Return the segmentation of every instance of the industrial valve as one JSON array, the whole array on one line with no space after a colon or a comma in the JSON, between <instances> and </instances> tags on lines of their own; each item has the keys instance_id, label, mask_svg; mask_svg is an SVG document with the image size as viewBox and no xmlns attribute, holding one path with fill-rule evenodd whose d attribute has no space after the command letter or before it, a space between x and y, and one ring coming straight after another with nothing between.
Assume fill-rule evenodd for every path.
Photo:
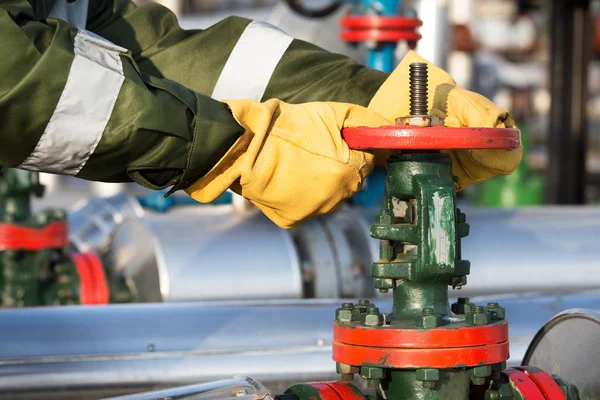
<instances>
[{"instance_id":1,"label":"industrial valve","mask_svg":"<svg viewBox=\"0 0 600 400\"><path fill-rule=\"evenodd\" d=\"M110 291L101 260L95 253L70 254L66 211L61 210L48 210L33 215L31 211L31 194L41 197L43 193L43 186L35 179L36 175L29 172L3 168L0 172L0 307L27 307L45 305L92 304L107 304L110 299Z\"/></svg>"},{"instance_id":2,"label":"industrial valve","mask_svg":"<svg viewBox=\"0 0 600 400\"><path fill-rule=\"evenodd\" d=\"M398 118L394 126L345 129L343 135L350 148L374 151L393 151L387 162L384 206L371 227L371 235L380 240L380 259L372 264L371 271L376 289L382 292L393 291L393 306L391 312L385 313L367 300L344 304L336 312L334 327L333 357L343 381L294 385L279 398L283 400L326 399L371 399L349 382L357 374L376 390L378 399L398 400L407 399L567 399L567 387L563 381L539 370L529 367L506 369L506 361L509 357L508 326L504 309L497 303L478 305L463 297L449 307L448 286L458 289L466 285L471 263L461 258L461 241L469 232L466 215L456 208L456 192L450 157L442 150L465 149L514 149L520 146L520 132L516 129L478 128L449 128L443 126L443 121L428 114L427 83L427 64L415 63L410 66L411 90L410 115Z\"/></svg>"}]
</instances>

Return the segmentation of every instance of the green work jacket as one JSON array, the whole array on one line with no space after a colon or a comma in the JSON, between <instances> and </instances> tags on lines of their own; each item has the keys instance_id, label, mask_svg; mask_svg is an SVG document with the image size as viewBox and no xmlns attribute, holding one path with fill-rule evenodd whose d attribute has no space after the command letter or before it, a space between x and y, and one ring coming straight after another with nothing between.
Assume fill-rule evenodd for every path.
<instances>
[{"instance_id":1,"label":"green work jacket","mask_svg":"<svg viewBox=\"0 0 600 400\"><path fill-rule=\"evenodd\" d=\"M260 101L277 98L287 102L334 101L366 105L388 75L359 65L347 57L330 53L308 43L293 39L280 30L266 23L231 17L205 30L184 31L169 10L157 4L136 7L130 0L0 0L0 166L72 176L108 182L135 181L149 188L185 188L206 173L225 153L243 131L221 100L252 99Z\"/></svg>"}]
</instances>

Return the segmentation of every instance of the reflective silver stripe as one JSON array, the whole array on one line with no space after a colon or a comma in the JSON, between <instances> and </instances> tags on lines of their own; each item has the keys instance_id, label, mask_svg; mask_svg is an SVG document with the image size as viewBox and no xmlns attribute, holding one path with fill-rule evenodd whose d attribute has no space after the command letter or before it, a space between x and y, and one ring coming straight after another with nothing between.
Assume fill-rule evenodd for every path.
<instances>
[{"instance_id":1,"label":"reflective silver stripe","mask_svg":"<svg viewBox=\"0 0 600 400\"><path fill-rule=\"evenodd\" d=\"M80 30L74 38L74 57L66 83L60 98L44 132L31 155L20 165L21 169L67 175L76 175L83 167L98 145L111 114L124 79L123 69L119 53L128 51L89 32Z\"/></svg>"},{"instance_id":2,"label":"reflective silver stripe","mask_svg":"<svg viewBox=\"0 0 600 400\"><path fill-rule=\"evenodd\" d=\"M88 8L89 0L76 0L72 2L68 2L67 0L57 0L49 15L49 18L60 19L80 29L85 29L87 20Z\"/></svg>"},{"instance_id":3,"label":"reflective silver stripe","mask_svg":"<svg viewBox=\"0 0 600 400\"><path fill-rule=\"evenodd\" d=\"M213 92L212 97L218 100L250 99L260 101L263 96L274 70L291 43L294 39L278 28L267 23L254 21L247 26L233 50L221 74Z\"/></svg>"}]
</instances>

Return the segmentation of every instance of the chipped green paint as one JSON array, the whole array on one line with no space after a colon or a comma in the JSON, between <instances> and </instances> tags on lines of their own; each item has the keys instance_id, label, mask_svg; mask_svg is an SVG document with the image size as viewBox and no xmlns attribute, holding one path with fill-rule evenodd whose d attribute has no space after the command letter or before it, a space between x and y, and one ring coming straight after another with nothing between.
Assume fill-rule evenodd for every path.
<instances>
[{"instance_id":1,"label":"chipped green paint","mask_svg":"<svg viewBox=\"0 0 600 400\"><path fill-rule=\"evenodd\" d=\"M428 196L429 203L428 205L430 233L429 234L431 258L432 263L436 265L441 269L447 268L450 269L454 267L455 251L454 247L455 241L453 235L455 228L455 201L452 191L441 191L435 191Z\"/></svg>"}]
</instances>

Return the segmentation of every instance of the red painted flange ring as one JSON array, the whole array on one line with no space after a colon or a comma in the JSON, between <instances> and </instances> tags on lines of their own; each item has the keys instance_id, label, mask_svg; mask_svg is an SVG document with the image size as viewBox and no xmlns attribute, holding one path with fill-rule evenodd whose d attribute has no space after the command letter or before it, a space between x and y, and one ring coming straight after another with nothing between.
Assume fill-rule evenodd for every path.
<instances>
[{"instance_id":1,"label":"red painted flange ring","mask_svg":"<svg viewBox=\"0 0 600 400\"><path fill-rule=\"evenodd\" d=\"M450 348L420 349L388 348L349 345L335 341L332 343L333 360L345 364L358 366L363 365L378 366L390 368L454 368L498 363L506 361L509 356L509 345L508 341L491 345Z\"/></svg>"},{"instance_id":2,"label":"red painted flange ring","mask_svg":"<svg viewBox=\"0 0 600 400\"><path fill-rule=\"evenodd\" d=\"M544 371L532 366L523 366L521 367L516 367L513 369L519 370L525 373L538 387L546 399L553 400L567 400L557 382L549 374Z\"/></svg>"},{"instance_id":3,"label":"red painted flange ring","mask_svg":"<svg viewBox=\"0 0 600 400\"><path fill-rule=\"evenodd\" d=\"M58 249L67 247L69 243L68 236L68 229L66 221L54 221L42 228L26 227L9 224L0 223L0 251L11 250L39 251L45 249Z\"/></svg>"},{"instance_id":4,"label":"red painted flange ring","mask_svg":"<svg viewBox=\"0 0 600 400\"><path fill-rule=\"evenodd\" d=\"M308 385L318 390L319 395L321 400L364 400L365 398L351 383L336 381L334 382L320 382L308 383Z\"/></svg>"},{"instance_id":5,"label":"red painted flange ring","mask_svg":"<svg viewBox=\"0 0 600 400\"><path fill-rule=\"evenodd\" d=\"M416 32L406 31L400 31L369 29L371 30L357 30L345 31L340 34L341 39L348 42L357 42L370 41L394 43L404 41L411 43L419 41L422 36Z\"/></svg>"},{"instance_id":6,"label":"red painted flange ring","mask_svg":"<svg viewBox=\"0 0 600 400\"><path fill-rule=\"evenodd\" d=\"M466 326L455 329L437 328L424 330L410 329L402 329L390 326L384 327L367 327L342 325L337 322L334 323L334 340L341 343L358 346L373 346L384 348L422 349L445 348L468 347L495 344L504 342L508 340L508 321L497 324L482 326Z\"/></svg>"},{"instance_id":7,"label":"red painted flange ring","mask_svg":"<svg viewBox=\"0 0 600 400\"><path fill-rule=\"evenodd\" d=\"M347 128L342 131L344 139L350 148L360 150L439 150L462 149L518 149L521 145L520 130L510 128L476 128L464 127L458 128L438 126L424 128L420 127L404 125L394 125L375 128L362 127L354 128Z\"/></svg>"},{"instance_id":8,"label":"red painted flange ring","mask_svg":"<svg viewBox=\"0 0 600 400\"><path fill-rule=\"evenodd\" d=\"M542 392L533 380L524 372L517 369L510 368L503 371L503 374L507 376L511 382L511 386L518 391L522 398L526 400L547 400L548 398L544 396ZM550 398L553 400L555 398Z\"/></svg>"},{"instance_id":9,"label":"red painted flange ring","mask_svg":"<svg viewBox=\"0 0 600 400\"><path fill-rule=\"evenodd\" d=\"M104 305L109 303L110 297L110 291L103 267L100 258L94 253L73 254L72 259L75 264L77 272L80 278L80 303L83 305Z\"/></svg>"}]
</instances>

